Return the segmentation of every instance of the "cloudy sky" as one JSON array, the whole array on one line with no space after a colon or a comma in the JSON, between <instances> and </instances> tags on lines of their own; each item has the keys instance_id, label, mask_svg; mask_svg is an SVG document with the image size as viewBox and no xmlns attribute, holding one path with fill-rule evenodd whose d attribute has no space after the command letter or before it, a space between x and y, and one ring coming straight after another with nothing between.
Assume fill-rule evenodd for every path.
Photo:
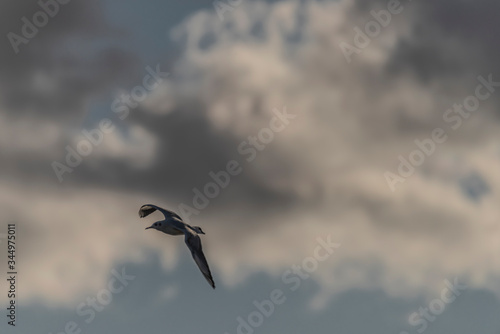
<instances>
[{"instance_id":1,"label":"cloudy sky","mask_svg":"<svg viewBox=\"0 0 500 334\"><path fill-rule=\"evenodd\" d=\"M5 0L0 3L0 243L0 303L4 312L0 323L1 333L249 333L429 333L499 333L500 225L500 87L498 2L491 0L381 1L356 0L334 1L270 1L236 0L206 1L58 0L25 1ZM203 245L218 289L212 290L200 273L182 239L143 229L163 217L158 212L141 220L136 212L144 203L153 203L179 212L187 222L204 227ZM16 223L17 270L16 327L8 326L7 223Z\"/></svg>"}]
</instances>

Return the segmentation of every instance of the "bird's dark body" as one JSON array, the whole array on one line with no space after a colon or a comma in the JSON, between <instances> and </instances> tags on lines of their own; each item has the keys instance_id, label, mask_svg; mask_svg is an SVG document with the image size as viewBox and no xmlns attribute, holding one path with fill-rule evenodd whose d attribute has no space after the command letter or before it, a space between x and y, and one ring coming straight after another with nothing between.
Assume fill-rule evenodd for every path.
<instances>
[{"instance_id":1,"label":"bird's dark body","mask_svg":"<svg viewBox=\"0 0 500 334\"><path fill-rule=\"evenodd\" d=\"M211 274L209 266L202 249L201 240L198 234L205 234L201 227L197 226L192 226L183 222L182 218L180 216L173 212L151 204L146 204L141 207L139 211L139 217L144 218L157 210L163 213L165 219L161 221L158 221L146 229L155 229L169 235L185 235L185 242L191 252L193 258L204 276L211 286L215 289L215 284Z\"/></svg>"}]
</instances>

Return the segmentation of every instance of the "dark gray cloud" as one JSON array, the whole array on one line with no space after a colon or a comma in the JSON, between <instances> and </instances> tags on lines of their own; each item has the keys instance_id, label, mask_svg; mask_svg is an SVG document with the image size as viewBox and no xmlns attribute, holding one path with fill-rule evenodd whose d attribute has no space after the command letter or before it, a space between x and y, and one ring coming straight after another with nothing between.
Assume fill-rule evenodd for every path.
<instances>
[{"instance_id":1,"label":"dark gray cloud","mask_svg":"<svg viewBox=\"0 0 500 334\"><path fill-rule=\"evenodd\" d=\"M45 26L39 27L35 36L27 39L29 43L18 45L19 53L15 53L8 36L11 32L23 37L22 27L26 24L21 18L25 18L32 23L35 13L44 12L37 1L4 1L1 6L2 12L10 14L0 23L0 33L2 37L0 47L0 61L9 66L3 66L0 70L0 81L2 85L2 104L5 110L12 110L14 115L22 115L28 113L35 117L48 117L55 120L63 118L74 118L83 112L85 102L90 96L110 93L109 88L128 83L135 73L138 60L135 56L113 46L115 40L120 40L126 37L125 32L109 25L104 17L102 6L98 1L72 1L64 5L60 5L58 12L50 18Z\"/></svg>"}]
</instances>

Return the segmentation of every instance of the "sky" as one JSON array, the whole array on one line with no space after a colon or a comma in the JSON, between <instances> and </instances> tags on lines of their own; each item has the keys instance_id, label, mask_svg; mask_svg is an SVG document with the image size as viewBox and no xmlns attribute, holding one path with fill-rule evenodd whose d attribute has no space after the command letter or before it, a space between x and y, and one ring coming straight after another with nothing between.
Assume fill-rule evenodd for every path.
<instances>
[{"instance_id":1,"label":"sky","mask_svg":"<svg viewBox=\"0 0 500 334\"><path fill-rule=\"evenodd\" d=\"M500 124L499 3L492 0L381 1L353 0L265 1L243 0L200 1L62 0L19 1L7 0L0 3L0 227L0 333L217 333L332 333L421 334L500 333L499 245L500 232ZM213 291L197 268L182 238L144 229L163 217L158 212L140 220L137 210L148 202L178 212L188 224L203 227L202 244L217 287ZM15 298L9 296L8 226L15 223L16 267ZM8 323L11 300L16 306L15 327Z\"/></svg>"}]
</instances>

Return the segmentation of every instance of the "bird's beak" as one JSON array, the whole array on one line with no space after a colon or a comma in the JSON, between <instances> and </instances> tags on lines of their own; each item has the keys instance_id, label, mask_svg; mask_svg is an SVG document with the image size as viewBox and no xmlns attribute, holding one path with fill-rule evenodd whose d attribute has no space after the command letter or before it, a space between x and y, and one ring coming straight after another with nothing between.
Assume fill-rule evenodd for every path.
<instances>
[{"instance_id":1,"label":"bird's beak","mask_svg":"<svg viewBox=\"0 0 500 334\"><path fill-rule=\"evenodd\" d=\"M146 228L144 229L146 230L152 228L151 226Z\"/></svg>"}]
</instances>

